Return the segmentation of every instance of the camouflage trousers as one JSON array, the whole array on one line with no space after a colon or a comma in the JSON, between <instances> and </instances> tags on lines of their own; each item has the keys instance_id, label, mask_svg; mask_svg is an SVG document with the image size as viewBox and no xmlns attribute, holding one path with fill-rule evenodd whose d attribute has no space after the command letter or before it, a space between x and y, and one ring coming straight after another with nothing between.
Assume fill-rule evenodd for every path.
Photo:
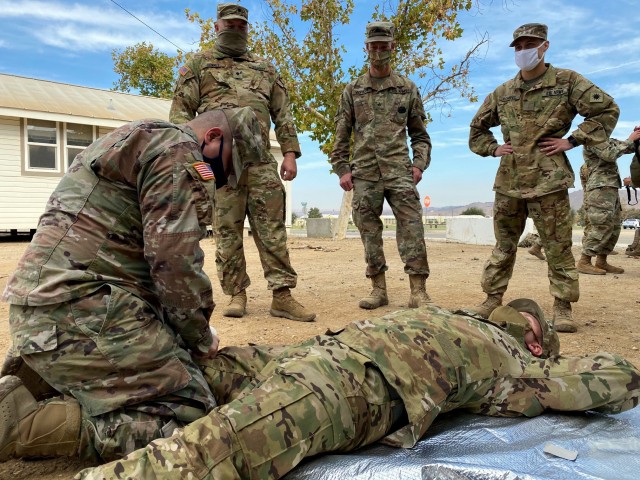
<instances>
[{"instance_id":1,"label":"camouflage trousers","mask_svg":"<svg viewBox=\"0 0 640 480\"><path fill-rule=\"evenodd\" d=\"M515 264L518 241L524 230L527 217L532 217L547 258L551 295L559 299L575 303L579 297L578 273L575 266L575 260L571 251L572 241L572 226L568 193L564 190L533 199L522 199L509 197L499 193L495 193L494 214L494 231L496 243L491 255L484 267L481 283L484 292L488 294L505 293Z\"/></svg>"},{"instance_id":2,"label":"camouflage trousers","mask_svg":"<svg viewBox=\"0 0 640 480\"><path fill-rule=\"evenodd\" d=\"M274 163L250 166L243 172L235 189L227 185L216 191L215 213L216 265L222 289L226 295L235 295L246 289L250 284L250 279L246 271L246 261L243 248L244 217L248 217L253 236L260 258L269 289L273 290L285 287L294 288L297 282L297 275L290 263L285 222L285 195L283 186Z\"/></svg>"},{"instance_id":3,"label":"camouflage trousers","mask_svg":"<svg viewBox=\"0 0 640 480\"><path fill-rule=\"evenodd\" d=\"M615 247L621 233L621 206L617 187L603 187L584 192L585 223L584 234L582 241L583 253L591 257L598 255L608 255Z\"/></svg>"},{"instance_id":4,"label":"camouflage trousers","mask_svg":"<svg viewBox=\"0 0 640 480\"><path fill-rule=\"evenodd\" d=\"M121 457L170 431L172 426L180 426L201 417L215 406L215 400L200 370L169 327L159 320L157 314L145 301L114 285L106 285L91 295L62 304L34 307L10 305L10 325L14 347L28 365L60 393L73 397L80 403L82 412L81 457L105 461Z\"/></svg>"},{"instance_id":5,"label":"camouflage trousers","mask_svg":"<svg viewBox=\"0 0 640 480\"><path fill-rule=\"evenodd\" d=\"M408 274L429 275L429 271L422 219L422 210L419 200L419 195L411 177L406 176L390 180L369 181L353 177L354 190L353 203L353 219L359 231L365 249L366 277L372 277L388 269L383 248L383 224L381 218L385 198L391 208L396 220L396 238L398 250L402 261L405 265L404 271Z\"/></svg>"},{"instance_id":6,"label":"camouflage trousers","mask_svg":"<svg viewBox=\"0 0 640 480\"><path fill-rule=\"evenodd\" d=\"M144 449L129 455L123 460L82 472L81 478L234 479L244 478L263 479L281 478L304 458L324 452L349 451L374 442L384 436L393 424L393 407L400 400L392 400L385 381L377 369L365 366L368 360L330 337L320 336L304 344L280 351L276 361L267 362L273 351L247 348L223 349L221 357L207 362L204 375L214 384L221 380L229 385L234 380L245 385L228 403L217 408L205 417L189 425L170 438L156 440ZM234 388L224 387L225 392Z\"/></svg>"}]
</instances>

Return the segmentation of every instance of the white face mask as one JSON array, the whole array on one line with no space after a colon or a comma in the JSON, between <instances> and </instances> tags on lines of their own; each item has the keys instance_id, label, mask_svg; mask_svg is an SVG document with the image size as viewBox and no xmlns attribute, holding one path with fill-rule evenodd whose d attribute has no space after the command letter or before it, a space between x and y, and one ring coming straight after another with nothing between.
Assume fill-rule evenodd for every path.
<instances>
[{"instance_id":1,"label":"white face mask","mask_svg":"<svg viewBox=\"0 0 640 480\"><path fill-rule=\"evenodd\" d=\"M526 49L515 52L515 62L518 67L522 70L527 71L531 71L539 64L542 59L538 57L538 49L541 47L536 47L534 48Z\"/></svg>"}]
</instances>

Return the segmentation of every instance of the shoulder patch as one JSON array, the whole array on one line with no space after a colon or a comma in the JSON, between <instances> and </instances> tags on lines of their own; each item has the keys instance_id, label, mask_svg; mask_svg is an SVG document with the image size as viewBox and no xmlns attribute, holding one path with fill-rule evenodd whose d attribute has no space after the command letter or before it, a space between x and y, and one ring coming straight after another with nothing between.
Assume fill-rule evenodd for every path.
<instances>
[{"instance_id":1,"label":"shoulder patch","mask_svg":"<svg viewBox=\"0 0 640 480\"><path fill-rule=\"evenodd\" d=\"M209 164L205 162L198 162L191 164L195 169L203 181L215 180L215 177L211 168Z\"/></svg>"},{"instance_id":2,"label":"shoulder patch","mask_svg":"<svg viewBox=\"0 0 640 480\"><path fill-rule=\"evenodd\" d=\"M189 67L185 65L182 65L178 71L181 76L185 76L190 73L191 73L191 71Z\"/></svg>"},{"instance_id":3,"label":"shoulder patch","mask_svg":"<svg viewBox=\"0 0 640 480\"><path fill-rule=\"evenodd\" d=\"M590 103L602 103L604 99L604 94L600 91L594 91L596 92L591 92L590 95L589 99Z\"/></svg>"}]
</instances>

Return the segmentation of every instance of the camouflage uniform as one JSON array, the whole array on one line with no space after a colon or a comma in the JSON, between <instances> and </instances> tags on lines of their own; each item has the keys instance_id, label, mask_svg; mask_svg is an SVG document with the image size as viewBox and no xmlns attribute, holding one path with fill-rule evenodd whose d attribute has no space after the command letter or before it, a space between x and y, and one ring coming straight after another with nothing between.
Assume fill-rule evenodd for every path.
<instances>
[{"instance_id":1,"label":"camouflage uniform","mask_svg":"<svg viewBox=\"0 0 640 480\"><path fill-rule=\"evenodd\" d=\"M572 229L567 188L573 187L574 173L564 152L548 156L536 145L542 137L563 137L569 130L576 113L586 118L571 135L577 143L590 146L605 142L616 124L619 110L613 99L588 80L574 71L555 68L547 63L547 70L535 83L529 84L522 79L520 72L489 95L472 120L469 141L470 150L481 156L493 156L499 145L489 128L500 125L504 142L511 142L513 154L502 156L495 181L494 226L496 245L485 267L481 284L486 294L502 294L506 291L515 261L518 240L524 228L527 216L532 218L540 236L548 261L551 295L563 301L574 302L579 298L578 276L571 251L572 241Z\"/></svg>"},{"instance_id":2,"label":"camouflage uniform","mask_svg":"<svg viewBox=\"0 0 640 480\"><path fill-rule=\"evenodd\" d=\"M117 462L81 472L77 478L91 479L160 478L280 478L306 457L323 452L349 451L376 441L399 447L411 447L422 437L439 414L460 408L476 413L495 416L537 416L546 410L567 411L597 410L611 414L635 407L640 399L640 371L619 356L603 353L591 356L568 358L555 356L545 360L533 357L510 335L492 325L434 307L425 308L396 312L383 317L353 323L337 334L318 336L297 346L274 350L252 347L223 349L218 357L208 362L204 370L206 377L229 402L166 439L161 439Z\"/></svg>"},{"instance_id":3,"label":"camouflage uniform","mask_svg":"<svg viewBox=\"0 0 640 480\"><path fill-rule=\"evenodd\" d=\"M621 207L618 190L622 185L616 160L624 154L634 153L634 142L630 140L623 141L611 138L606 144L590 147L585 147L583 151L584 163L580 171L581 181L584 193L585 225L583 240L583 253L591 257L598 255L609 255L614 249L619 237L621 228Z\"/></svg>"},{"instance_id":4,"label":"camouflage uniform","mask_svg":"<svg viewBox=\"0 0 640 480\"><path fill-rule=\"evenodd\" d=\"M413 181L412 166L424 171L430 164L431 142L424 125L425 115L422 101L416 86L411 80L392 72L388 77L377 79L366 73L347 85L342 95L336 119L336 134L331 159L334 172L340 177L348 173L352 173L354 190L353 205L353 219L360 232L364 247L367 266L366 275L372 277L387 270L382 237L383 225L380 218L385 198L389 204L397 221L396 238L399 252L407 273L428 276L429 272L422 220L422 210L418 192ZM406 139L407 131L411 140L413 163L410 159ZM350 162L350 146L352 132L354 136L352 157Z\"/></svg>"},{"instance_id":5,"label":"camouflage uniform","mask_svg":"<svg viewBox=\"0 0 640 480\"><path fill-rule=\"evenodd\" d=\"M269 288L275 290L286 287L296 287L297 275L290 262L286 241L285 212L285 192L277 171L277 163L270 152L269 132L272 119L277 140L283 153L292 152L299 158L300 150L285 86L271 63L248 52L238 57L227 56L215 46L211 50L198 53L180 68L169 119L175 123L187 122L199 114L212 109L249 106L253 109L260 123L263 141L268 154L248 160L245 172L239 177L237 186L228 185L217 190L215 212L216 264L223 292L228 295L235 295L245 290L251 282L247 274L243 244L244 219L248 216ZM244 16L247 11L241 6Z\"/></svg>"},{"instance_id":6,"label":"camouflage uniform","mask_svg":"<svg viewBox=\"0 0 640 480\"><path fill-rule=\"evenodd\" d=\"M208 322L214 306L211 283L203 270L204 256L198 242L211 222L215 181L195 168L203 165L198 137L189 126L175 126L164 121L144 120L126 125L99 139L77 156L49 200L34 237L6 288L2 299L11 303L9 319L14 350L57 391L76 397L83 410L83 454L107 460L118 457L162 435L162 428L173 419L186 423L200 417L216 405L207 383L186 350L206 353L213 341Z\"/></svg>"}]
</instances>

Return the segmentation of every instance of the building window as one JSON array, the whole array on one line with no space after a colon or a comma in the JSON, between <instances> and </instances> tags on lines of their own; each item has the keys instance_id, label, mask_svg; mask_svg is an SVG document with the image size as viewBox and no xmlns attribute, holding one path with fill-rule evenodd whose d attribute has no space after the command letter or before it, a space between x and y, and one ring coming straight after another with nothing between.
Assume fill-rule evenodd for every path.
<instances>
[{"instance_id":1,"label":"building window","mask_svg":"<svg viewBox=\"0 0 640 480\"><path fill-rule=\"evenodd\" d=\"M95 137L94 131L94 127L90 125L86 125L67 123L65 128L66 138L66 167L69 167L77 155L93 142Z\"/></svg>"},{"instance_id":2,"label":"building window","mask_svg":"<svg viewBox=\"0 0 640 480\"><path fill-rule=\"evenodd\" d=\"M58 170L57 156L58 148L58 137L57 124L53 121L37 120L29 119L27 122L27 163L28 169L49 170Z\"/></svg>"}]
</instances>

